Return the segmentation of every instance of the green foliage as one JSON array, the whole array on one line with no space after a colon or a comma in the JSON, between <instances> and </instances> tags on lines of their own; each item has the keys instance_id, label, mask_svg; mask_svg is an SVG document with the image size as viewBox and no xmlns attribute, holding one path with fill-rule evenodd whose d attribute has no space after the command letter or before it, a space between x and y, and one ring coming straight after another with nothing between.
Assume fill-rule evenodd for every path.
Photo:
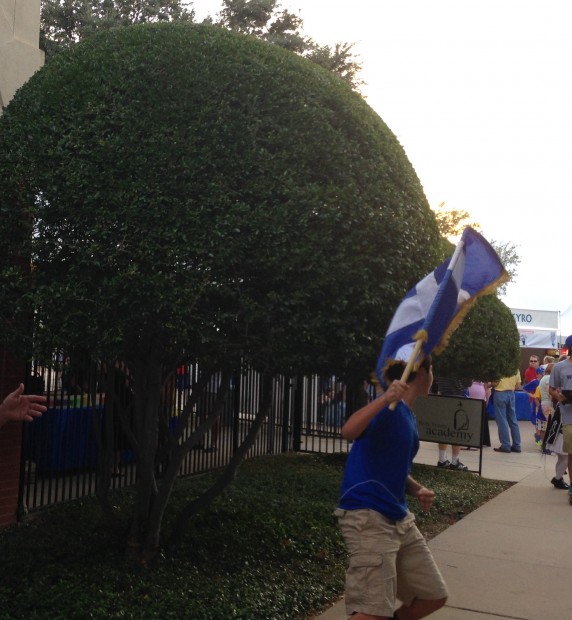
<instances>
[{"instance_id":1,"label":"green foliage","mask_svg":"<svg viewBox=\"0 0 572 620\"><path fill-rule=\"evenodd\" d=\"M434 368L436 375L444 377L453 377L469 380L493 381L505 376L512 376L520 364L520 351L518 330L510 309L495 295L487 295L480 298L469 312L460 326L452 335L449 345L441 355L434 357Z\"/></svg>"},{"instance_id":2,"label":"green foliage","mask_svg":"<svg viewBox=\"0 0 572 620\"><path fill-rule=\"evenodd\" d=\"M443 237L448 238L460 236L466 226L470 226L475 230L480 231L480 224L470 221L471 216L468 211L446 208L444 202L441 202L435 210L435 214L439 230Z\"/></svg>"},{"instance_id":3,"label":"green foliage","mask_svg":"<svg viewBox=\"0 0 572 620\"><path fill-rule=\"evenodd\" d=\"M234 31L252 35L271 41L273 36L293 37L298 31L302 24L301 18L285 10L277 14L279 6L277 0L223 0L219 24Z\"/></svg>"},{"instance_id":4,"label":"green foliage","mask_svg":"<svg viewBox=\"0 0 572 620\"><path fill-rule=\"evenodd\" d=\"M215 27L178 22L113 29L94 36L53 59L20 90L0 120L0 231L2 263L0 305L4 326L13 325L13 311L35 311L40 326L34 344L81 345L101 357L152 357L161 360L184 349L220 360L244 355L260 366L289 371L344 371L351 367L363 373L371 368L390 317L405 291L436 263L438 231L419 182L395 136L357 94L330 73L278 47ZM10 265L11 255L33 256L33 273L19 275Z\"/></svg>"},{"instance_id":5,"label":"green foliage","mask_svg":"<svg viewBox=\"0 0 572 620\"><path fill-rule=\"evenodd\" d=\"M143 2L135 0L41 0L40 48L44 50L47 59L102 30L139 23L150 23L175 19L192 20L194 15L193 11L189 11L182 5L181 0L147 0Z\"/></svg>"},{"instance_id":6,"label":"green foliage","mask_svg":"<svg viewBox=\"0 0 572 620\"><path fill-rule=\"evenodd\" d=\"M135 618L227 620L233 618L268 620L306 618L342 595L347 555L333 513L337 500L345 457L341 455L319 456L283 455L245 462L233 487L195 520L185 542L166 558L161 558L153 571L133 572L125 563L121 540L102 527L94 501L84 500L58 505L35 515L19 527L0 531L0 549L5 570L0 583L0 607L4 620L24 618L31 620L79 618ZM435 505L428 515L421 513L415 500L410 502L421 530L431 537L456 520L459 512L467 513L507 488L507 483L483 479L471 474L442 471L432 467L414 466L414 477L437 493ZM211 484L210 476L181 480L174 493L172 511ZM128 491L115 494L114 501L119 507L132 502Z\"/></svg>"},{"instance_id":7,"label":"green foliage","mask_svg":"<svg viewBox=\"0 0 572 620\"><path fill-rule=\"evenodd\" d=\"M244 358L258 370L292 374L317 372L366 375L373 366L381 337L401 296L435 261L438 231L418 180L395 136L359 96L333 74L277 46L219 28L178 22L111 29L94 35L53 59L19 91L0 120L0 332L29 337L29 317L35 314L34 351L80 347L96 359L125 361L134 383L136 413L134 442L138 484L130 537L144 562L157 548L163 513L178 464L190 446L169 445L173 474L157 482L153 475L163 371L185 355L201 360L202 369L224 369ZM31 272L13 268L13 256L32 257Z\"/></svg>"},{"instance_id":8,"label":"green foliage","mask_svg":"<svg viewBox=\"0 0 572 620\"><path fill-rule=\"evenodd\" d=\"M359 77L361 67L353 52L353 43L338 43L333 47L326 45L320 45L312 39L301 34L303 21L301 17L281 8L277 0L223 0L223 6L217 23L231 30L255 36L299 54L337 75L357 90L364 82Z\"/></svg>"},{"instance_id":9,"label":"green foliage","mask_svg":"<svg viewBox=\"0 0 572 620\"><path fill-rule=\"evenodd\" d=\"M504 242L493 240L489 241L499 256L502 263L510 277L510 281L499 287L499 294L502 295L506 294L506 290L511 281L514 281L518 272L518 266L521 261L521 259L517 251L517 245L511 242Z\"/></svg>"},{"instance_id":10,"label":"green foliage","mask_svg":"<svg viewBox=\"0 0 572 620\"><path fill-rule=\"evenodd\" d=\"M100 31L134 24L183 20L194 21L194 11L184 7L187 3L180 0L147 0L143 2L135 0L42 0L40 45L49 61L53 56ZM254 36L304 56L317 64L331 71L356 89L364 82L358 77L361 67L353 52L353 44L339 43L332 47L319 45L311 38L302 34L303 21L301 17L281 7L277 0L224 0L217 18L210 16L205 19L205 23L213 23L237 32Z\"/></svg>"},{"instance_id":11,"label":"green foliage","mask_svg":"<svg viewBox=\"0 0 572 620\"><path fill-rule=\"evenodd\" d=\"M362 68L361 64L357 62L353 51L354 43L336 43L333 47L328 45L319 45L311 41L305 51L304 56L313 62L335 73L351 85L356 90L365 83L359 76Z\"/></svg>"}]
</instances>

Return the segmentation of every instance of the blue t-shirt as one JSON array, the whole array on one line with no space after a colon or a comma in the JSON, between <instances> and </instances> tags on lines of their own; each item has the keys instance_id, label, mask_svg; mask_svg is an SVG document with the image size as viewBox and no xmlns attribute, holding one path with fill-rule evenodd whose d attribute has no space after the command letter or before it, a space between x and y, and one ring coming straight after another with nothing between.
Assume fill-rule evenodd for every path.
<instances>
[{"instance_id":1,"label":"blue t-shirt","mask_svg":"<svg viewBox=\"0 0 572 620\"><path fill-rule=\"evenodd\" d=\"M413 460L419 449L419 437L414 413L401 401L393 412L387 406L379 412L359 439L355 440L350 451L344 473L339 507L345 510L372 509L393 520L402 520L408 511L405 496L405 487Z\"/></svg>"}]
</instances>

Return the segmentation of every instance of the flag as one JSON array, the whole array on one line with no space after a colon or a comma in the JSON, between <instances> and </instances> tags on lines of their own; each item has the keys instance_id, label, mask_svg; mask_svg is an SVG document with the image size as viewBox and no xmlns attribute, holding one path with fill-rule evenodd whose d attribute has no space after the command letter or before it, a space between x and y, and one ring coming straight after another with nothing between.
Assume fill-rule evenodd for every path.
<instances>
[{"instance_id":1,"label":"flag","mask_svg":"<svg viewBox=\"0 0 572 620\"><path fill-rule=\"evenodd\" d=\"M416 341L422 340L422 346L415 367L427 356L434 351L438 353L445 348L452 333L460 324L466 314L480 296L492 293L499 286L510 278L493 247L478 233L470 227L466 227L453 255L409 291L397 309L388 328L377 364L376 371L379 380L383 383L382 376L385 368L395 360L408 361Z\"/></svg>"}]
</instances>

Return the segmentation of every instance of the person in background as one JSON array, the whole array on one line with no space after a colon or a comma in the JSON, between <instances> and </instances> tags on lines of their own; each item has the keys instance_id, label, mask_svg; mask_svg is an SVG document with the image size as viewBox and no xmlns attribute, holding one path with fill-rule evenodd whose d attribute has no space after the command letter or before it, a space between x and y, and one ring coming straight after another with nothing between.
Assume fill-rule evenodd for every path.
<instances>
[{"instance_id":1,"label":"person in background","mask_svg":"<svg viewBox=\"0 0 572 620\"><path fill-rule=\"evenodd\" d=\"M490 385L488 382L484 382L473 380L472 384L469 386L468 391L469 398L484 400L486 404L489 399L491 391Z\"/></svg>"},{"instance_id":2,"label":"person in background","mask_svg":"<svg viewBox=\"0 0 572 620\"><path fill-rule=\"evenodd\" d=\"M325 415L326 423L338 432L341 428L346 418L346 405L345 388L343 388L334 392L326 406Z\"/></svg>"},{"instance_id":3,"label":"person in background","mask_svg":"<svg viewBox=\"0 0 572 620\"><path fill-rule=\"evenodd\" d=\"M486 409L488 403L491 395L491 387L490 382L485 382L473 380L472 384L468 387L468 397L474 399L483 400L485 408ZM484 424L482 440L483 444L489 447L491 446L488 422ZM466 447L465 450L478 450L478 448Z\"/></svg>"},{"instance_id":4,"label":"person in background","mask_svg":"<svg viewBox=\"0 0 572 620\"><path fill-rule=\"evenodd\" d=\"M197 404L197 416L199 421L202 422L214 414L218 393L221 387L222 376L222 372L214 372L211 376ZM205 444L203 448L202 444L196 447L203 449L205 453L215 453L218 449L218 441L220 433L221 423L220 415L218 414L210 432L210 445ZM207 436L205 434L205 442Z\"/></svg>"},{"instance_id":5,"label":"person in background","mask_svg":"<svg viewBox=\"0 0 572 620\"><path fill-rule=\"evenodd\" d=\"M554 407L552 399L549 392L549 383L550 375L555 363L549 363L543 368L544 372L540 378L539 383L534 395L537 403L536 426L537 445L543 445L546 429L547 421L550 416L554 414ZM540 444L538 444L538 440L540 440Z\"/></svg>"},{"instance_id":6,"label":"person in background","mask_svg":"<svg viewBox=\"0 0 572 620\"><path fill-rule=\"evenodd\" d=\"M499 440L501 444L499 448L494 448L494 452L511 453L509 452L521 453L521 442L520 431L516 415L515 400L515 390L521 387L520 372L517 370L513 376L503 378L492 384L495 389L493 399L495 419L497 423Z\"/></svg>"},{"instance_id":7,"label":"person in background","mask_svg":"<svg viewBox=\"0 0 572 620\"><path fill-rule=\"evenodd\" d=\"M537 392L540 381L544 375L544 366L538 366L535 379L527 383L523 386L523 390L528 394L531 411L531 422L535 428L535 441L538 446L542 446L542 438L537 430L539 425L537 422L539 419L539 414L540 404L536 397Z\"/></svg>"},{"instance_id":8,"label":"person in background","mask_svg":"<svg viewBox=\"0 0 572 620\"><path fill-rule=\"evenodd\" d=\"M555 364L552 369L549 381L549 392L552 398L556 400L559 404L561 419L563 438L563 452L567 453L567 463L568 471L572 472L572 362L572 358L568 357L565 359ZM572 347L572 335L565 340L565 346L570 354ZM568 488L569 500L572 503L571 487Z\"/></svg>"},{"instance_id":9,"label":"person in background","mask_svg":"<svg viewBox=\"0 0 572 620\"><path fill-rule=\"evenodd\" d=\"M461 446L455 445L451 445L451 460L449 461L447 453L447 448L448 444L438 444L439 453L437 466L440 467L460 471L467 471L468 467L461 462L459 458ZM467 387L463 382L457 379L444 378L440 377L435 379L435 384L433 387L441 395L462 398L466 397L465 391Z\"/></svg>"},{"instance_id":10,"label":"person in background","mask_svg":"<svg viewBox=\"0 0 572 620\"><path fill-rule=\"evenodd\" d=\"M550 481L555 488L563 490L569 488L569 485L563 480L566 473L568 461L568 454L564 451L563 444L562 424L559 404L554 411L553 415L549 416L545 436L545 449L544 453L554 454L557 458L554 477Z\"/></svg>"},{"instance_id":11,"label":"person in background","mask_svg":"<svg viewBox=\"0 0 572 620\"><path fill-rule=\"evenodd\" d=\"M344 472L339 504L335 512L350 556L346 577L346 612L355 620L369 620L423 618L440 609L447 601L447 588L424 538L415 525L415 517L407 508L406 494L416 497L426 512L431 508L436 494L413 479L410 474L413 460L419 448L419 437L412 407L416 399L427 394L433 382L431 359L428 355L406 382L400 380L406 363L402 361L390 365L383 378L388 387L382 395L351 415L342 428L342 437L353 441ZM404 604L395 611L398 599ZM390 408L391 403L398 403L394 410Z\"/></svg>"},{"instance_id":12,"label":"person in background","mask_svg":"<svg viewBox=\"0 0 572 620\"><path fill-rule=\"evenodd\" d=\"M30 422L39 417L46 411L46 397L37 395L24 395L24 385L21 383L16 390L7 395L5 399L0 404L0 427L10 421Z\"/></svg>"},{"instance_id":13,"label":"person in background","mask_svg":"<svg viewBox=\"0 0 572 620\"><path fill-rule=\"evenodd\" d=\"M535 355L531 355L529 359L529 365L526 369L524 373L524 380L521 382L525 385L536 379L536 375L537 369L539 365L539 358Z\"/></svg>"}]
</instances>

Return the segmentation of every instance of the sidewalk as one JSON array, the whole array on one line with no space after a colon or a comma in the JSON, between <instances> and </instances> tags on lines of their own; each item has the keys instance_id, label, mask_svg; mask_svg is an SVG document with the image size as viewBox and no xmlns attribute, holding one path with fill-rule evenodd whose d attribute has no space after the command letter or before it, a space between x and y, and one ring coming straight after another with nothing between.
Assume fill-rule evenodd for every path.
<instances>
[{"instance_id":1,"label":"sidewalk","mask_svg":"<svg viewBox=\"0 0 572 620\"><path fill-rule=\"evenodd\" d=\"M555 457L541 455L533 440L533 426L528 422L519 422L523 444L521 454L495 453L492 448L483 448L483 477L518 482L514 486L467 516L430 541L432 552L449 588L450 595L446 606L431 616L437 620L494 620L499 618L515 620L562 620L572 618L572 596L569 592L572 569L572 548L571 539L572 507L568 504L566 491L554 489L550 482L554 474ZM418 463L437 464L437 445L423 442L416 459ZM316 620L346 620L343 599L320 616ZM478 470L479 452L461 450L461 460L471 469ZM492 447L499 445L496 424L489 421Z\"/></svg>"}]
</instances>

